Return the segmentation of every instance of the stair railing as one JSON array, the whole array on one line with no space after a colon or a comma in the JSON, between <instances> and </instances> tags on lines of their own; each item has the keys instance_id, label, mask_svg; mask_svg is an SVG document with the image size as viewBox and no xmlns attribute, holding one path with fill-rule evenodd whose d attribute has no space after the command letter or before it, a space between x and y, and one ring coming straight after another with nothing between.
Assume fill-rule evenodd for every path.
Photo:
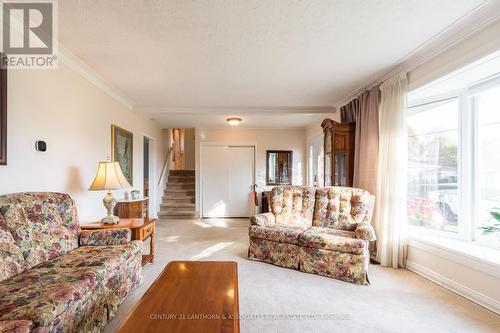
<instances>
[{"instance_id":1,"label":"stair railing","mask_svg":"<svg viewBox=\"0 0 500 333\"><path fill-rule=\"evenodd\" d=\"M170 161L171 154L173 150L173 147L170 147L168 150L166 155L165 158L158 182L158 186L160 186L163 182L165 176L168 176L169 173Z\"/></svg>"}]
</instances>

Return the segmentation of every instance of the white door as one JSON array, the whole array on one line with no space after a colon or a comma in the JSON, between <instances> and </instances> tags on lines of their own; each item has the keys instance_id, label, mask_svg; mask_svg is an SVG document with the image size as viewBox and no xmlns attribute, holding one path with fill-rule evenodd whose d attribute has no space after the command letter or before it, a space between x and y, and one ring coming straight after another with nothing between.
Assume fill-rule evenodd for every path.
<instances>
[{"instance_id":1,"label":"white door","mask_svg":"<svg viewBox=\"0 0 500 333\"><path fill-rule=\"evenodd\" d=\"M254 183L254 162L255 148L250 146L202 146L201 151L201 182L202 204L202 217L248 217L254 214L254 204L252 194L252 187Z\"/></svg>"}]
</instances>

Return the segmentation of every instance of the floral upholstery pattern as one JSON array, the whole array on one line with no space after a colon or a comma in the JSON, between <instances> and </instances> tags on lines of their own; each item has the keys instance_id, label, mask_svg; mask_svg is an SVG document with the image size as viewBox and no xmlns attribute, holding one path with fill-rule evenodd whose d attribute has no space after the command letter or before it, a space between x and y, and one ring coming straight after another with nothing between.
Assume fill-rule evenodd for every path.
<instances>
[{"instance_id":1,"label":"floral upholstery pattern","mask_svg":"<svg viewBox=\"0 0 500 333\"><path fill-rule=\"evenodd\" d=\"M65 268L100 267L104 269L103 274L103 278L108 288L116 288L124 282L127 274L127 266L129 262L135 258L142 258L142 242L138 241L133 241L127 244L119 246L83 246L44 265L44 267L67 269Z\"/></svg>"},{"instance_id":2,"label":"floral upholstery pattern","mask_svg":"<svg viewBox=\"0 0 500 333\"><path fill-rule=\"evenodd\" d=\"M141 254L142 254L143 245L141 241L132 241L126 244L118 246L83 246L63 256L61 256L43 265L43 267L56 268L84 267L103 266L111 265L109 263L117 264L126 262Z\"/></svg>"},{"instance_id":3,"label":"floral upholstery pattern","mask_svg":"<svg viewBox=\"0 0 500 333\"><path fill-rule=\"evenodd\" d=\"M19 193L0 196L0 332L99 332L114 315L119 305L132 289L142 281L142 241L130 241L130 229L114 229L99 231L81 232L73 200L67 194L55 193ZM84 244L92 246L80 246Z\"/></svg>"},{"instance_id":4,"label":"floral upholstery pattern","mask_svg":"<svg viewBox=\"0 0 500 333\"><path fill-rule=\"evenodd\" d=\"M112 229L90 230L82 230L80 234L79 239L80 246L95 246L118 245L129 243L131 239L131 233L130 229Z\"/></svg>"},{"instance_id":5,"label":"floral upholstery pattern","mask_svg":"<svg viewBox=\"0 0 500 333\"><path fill-rule=\"evenodd\" d=\"M9 321L0 321L0 333L27 333L31 331L31 328L33 323L31 321L27 320L11 320Z\"/></svg>"},{"instance_id":6,"label":"floral upholstery pattern","mask_svg":"<svg viewBox=\"0 0 500 333\"><path fill-rule=\"evenodd\" d=\"M78 247L79 222L73 200L67 194L57 193L17 193L13 194L0 196L0 213L3 217L6 228L12 236L16 245L23 254L23 271L62 255Z\"/></svg>"},{"instance_id":7,"label":"floral upholstery pattern","mask_svg":"<svg viewBox=\"0 0 500 333\"><path fill-rule=\"evenodd\" d=\"M282 267L297 269L299 268L299 247L298 245L273 241L260 238L250 237L250 244L248 254L249 259L261 261L276 265Z\"/></svg>"},{"instance_id":8,"label":"floral upholstery pattern","mask_svg":"<svg viewBox=\"0 0 500 333\"><path fill-rule=\"evenodd\" d=\"M324 187L316 190L316 197L314 215L312 226L332 228L351 231L355 230L358 223L362 223L367 215L371 215L370 208L372 204L372 197L366 190L344 187Z\"/></svg>"},{"instance_id":9,"label":"floral upholstery pattern","mask_svg":"<svg viewBox=\"0 0 500 333\"><path fill-rule=\"evenodd\" d=\"M299 246L331 250L346 253L359 254L363 254L364 250L367 245L366 241L354 238L354 232L347 231L328 228L315 227L311 227L300 235L299 240Z\"/></svg>"},{"instance_id":10,"label":"floral upholstery pattern","mask_svg":"<svg viewBox=\"0 0 500 333\"><path fill-rule=\"evenodd\" d=\"M104 277L104 269L99 267L85 267L81 268L57 269L48 268L32 269L7 280L0 284L0 320L19 319L29 319L33 321L36 327L42 327L50 325L58 316L69 308L72 304L80 301L84 298L91 295L93 290L96 289L98 282L102 281Z\"/></svg>"},{"instance_id":11,"label":"floral upholstery pattern","mask_svg":"<svg viewBox=\"0 0 500 333\"><path fill-rule=\"evenodd\" d=\"M8 229L6 225L2 215L0 213L0 258L2 259L0 262L0 282L11 277L19 274L23 272L24 258L20 248L16 244L14 239Z\"/></svg>"},{"instance_id":12,"label":"floral upholstery pattern","mask_svg":"<svg viewBox=\"0 0 500 333\"><path fill-rule=\"evenodd\" d=\"M273 241L292 244L298 244L299 240L299 235L304 232L305 228L301 227L289 226L284 225L264 226L258 226L252 225L249 229L249 233L250 237L260 238Z\"/></svg>"},{"instance_id":13,"label":"floral upholstery pattern","mask_svg":"<svg viewBox=\"0 0 500 333\"><path fill-rule=\"evenodd\" d=\"M374 229L370 224L366 223L362 223L357 225L355 232L355 237L361 239L368 241L372 241L376 240L376 235Z\"/></svg>"},{"instance_id":14,"label":"floral upholstery pattern","mask_svg":"<svg viewBox=\"0 0 500 333\"><path fill-rule=\"evenodd\" d=\"M356 284L368 284L367 271L368 270L369 256L367 252L360 254L354 254L315 248L305 247L299 247L300 267L300 271L329 277Z\"/></svg>"},{"instance_id":15,"label":"floral upholstery pattern","mask_svg":"<svg viewBox=\"0 0 500 333\"><path fill-rule=\"evenodd\" d=\"M275 223L279 224L301 226L307 227L311 226L314 209L315 195L315 187L289 186L280 186L274 188L271 192L271 197L270 201L271 205L271 210L275 217Z\"/></svg>"},{"instance_id":16,"label":"floral upholstery pattern","mask_svg":"<svg viewBox=\"0 0 500 333\"><path fill-rule=\"evenodd\" d=\"M263 226L274 225L275 223L275 217L273 213L267 212L269 213L264 213L255 215L250 218L250 221L251 225L256 225Z\"/></svg>"},{"instance_id":17,"label":"floral upholstery pattern","mask_svg":"<svg viewBox=\"0 0 500 333\"><path fill-rule=\"evenodd\" d=\"M367 272L369 263L368 243L376 239L375 232L370 224L374 205L374 196L361 189L342 187L334 187L314 188L294 186L281 186L273 189L271 193L271 213L259 214L250 219L251 224L249 228L250 244L248 253L249 259L261 261L284 267L296 269L305 272L322 275L357 284L368 284Z\"/></svg>"}]
</instances>

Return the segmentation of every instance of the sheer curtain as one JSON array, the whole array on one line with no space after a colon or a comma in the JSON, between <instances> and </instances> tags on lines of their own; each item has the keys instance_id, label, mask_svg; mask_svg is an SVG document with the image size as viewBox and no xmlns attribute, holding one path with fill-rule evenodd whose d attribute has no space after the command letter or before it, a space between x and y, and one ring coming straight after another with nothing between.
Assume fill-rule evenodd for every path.
<instances>
[{"instance_id":1,"label":"sheer curtain","mask_svg":"<svg viewBox=\"0 0 500 333\"><path fill-rule=\"evenodd\" d=\"M382 266L405 267L407 243L406 232L407 226L406 215L407 181L406 177L407 167L407 148L406 110L407 80L406 73L401 73L384 82L380 87L381 95L379 114L379 149L378 160L376 206L377 225L376 229L378 238L377 249L377 259Z\"/></svg>"}]
</instances>

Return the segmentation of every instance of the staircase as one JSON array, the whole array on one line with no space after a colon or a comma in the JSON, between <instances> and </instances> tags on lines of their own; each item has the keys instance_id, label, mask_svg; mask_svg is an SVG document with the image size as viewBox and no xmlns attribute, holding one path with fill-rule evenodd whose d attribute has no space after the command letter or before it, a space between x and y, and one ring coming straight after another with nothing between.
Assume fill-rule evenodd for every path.
<instances>
[{"instance_id":1,"label":"staircase","mask_svg":"<svg viewBox=\"0 0 500 333\"><path fill-rule=\"evenodd\" d=\"M195 209L195 170L171 170L169 173L168 180L158 215L159 218L166 219L191 219L198 218L199 216Z\"/></svg>"}]
</instances>

